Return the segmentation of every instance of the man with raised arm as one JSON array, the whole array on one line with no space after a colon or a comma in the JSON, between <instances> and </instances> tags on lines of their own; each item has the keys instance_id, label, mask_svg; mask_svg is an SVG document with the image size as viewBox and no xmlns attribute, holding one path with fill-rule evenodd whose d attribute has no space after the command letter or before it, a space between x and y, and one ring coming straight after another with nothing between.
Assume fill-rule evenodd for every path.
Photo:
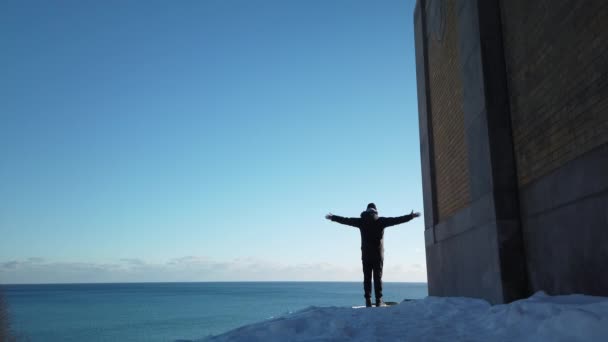
<instances>
[{"instance_id":1,"label":"man with raised arm","mask_svg":"<svg viewBox=\"0 0 608 342\"><path fill-rule=\"evenodd\" d=\"M348 218L335 215L330 213L325 216L326 219L343 224L359 228L361 236L361 241L362 261L364 277L364 294L366 302L366 307L372 307L371 296L371 282L373 273L374 285L374 289L377 307L384 305L382 298L382 273L384 254L383 239L384 229L390 226L401 224L421 215L413 210L410 214L398 217L379 217L375 203L369 203L366 211L362 212L359 218Z\"/></svg>"}]
</instances>

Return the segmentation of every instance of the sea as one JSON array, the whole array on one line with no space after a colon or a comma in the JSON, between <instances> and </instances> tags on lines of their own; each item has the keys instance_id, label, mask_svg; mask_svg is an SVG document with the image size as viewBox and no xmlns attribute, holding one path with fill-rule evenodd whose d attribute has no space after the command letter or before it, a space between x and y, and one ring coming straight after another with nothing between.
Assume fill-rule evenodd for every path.
<instances>
[{"instance_id":1,"label":"sea","mask_svg":"<svg viewBox=\"0 0 608 342\"><path fill-rule=\"evenodd\" d=\"M335 306L348 307L364 305L362 282L202 282L198 283L137 283L89 284L1 285L0 289L6 298L11 326L16 335L23 341L65 342L74 341L193 341L222 333L246 324L254 323L313 306ZM384 300L400 302L404 299L419 299L427 296L427 284L423 283L384 282Z\"/></svg>"}]
</instances>

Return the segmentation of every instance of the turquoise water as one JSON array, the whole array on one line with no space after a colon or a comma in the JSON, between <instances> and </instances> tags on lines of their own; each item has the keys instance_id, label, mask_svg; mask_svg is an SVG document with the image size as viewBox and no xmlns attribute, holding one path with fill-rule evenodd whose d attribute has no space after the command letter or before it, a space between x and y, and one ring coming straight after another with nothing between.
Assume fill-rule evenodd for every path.
<instances>
[{"instance_id":1,"label":"turquoise water","mask_svg":"<svg viewBox=\"0 0 608 342\"><path fill-rule=\"evenodd\" d=\"M168 341L199 339L212 334L218 334L234 328L311 306L346 306L363 305L362 284L358 282L228 282L224 283L163 283L89 284L19 285L3 285L2 289L7 299L13 327L21 335L32 341ZM423 298L427 295L426 283L384 283L384 300L389 301Z\"/></svg>"}]
</instances>

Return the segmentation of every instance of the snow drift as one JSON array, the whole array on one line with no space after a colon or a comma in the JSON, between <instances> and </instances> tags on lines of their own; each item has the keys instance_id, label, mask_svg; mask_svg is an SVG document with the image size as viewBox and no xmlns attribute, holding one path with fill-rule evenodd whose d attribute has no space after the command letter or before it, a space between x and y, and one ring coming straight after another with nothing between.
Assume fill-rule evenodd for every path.
<instances>
[{"instance_id":1,"label":"snow drift","mask_svg":"<svg viewBox=\"0 0 608 342\"><path fill-rule=\"evenodd\" d=\"M341 307L313 307L258 323L241 327L217 336L210 336L202 341L372 341L376 340L399 341L608 341L608 298L579 295L550 296L540 292L530 298L503 305L492 306L484 300L454 297L430 297L420 300L406 301L391 307L357 309Z\"/></svg>"}]
</instances>

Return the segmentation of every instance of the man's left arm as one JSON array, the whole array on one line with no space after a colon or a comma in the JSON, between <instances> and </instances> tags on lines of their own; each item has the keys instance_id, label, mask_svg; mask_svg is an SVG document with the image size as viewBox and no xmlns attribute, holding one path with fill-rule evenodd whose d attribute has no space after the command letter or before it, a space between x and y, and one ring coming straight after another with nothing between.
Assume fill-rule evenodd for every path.
<instances>
[{"instance_id":1,"label":"man's left arm","mask_svg":"<svg viewBox=\"0 0 608 342\"><path fill-rule=\"evenodd\" d=\"M415 218L420 216L420 213L411 211L413 212L409 214L397 217L387 217L381 218L382 222L383 227L388 227L404 223L409 221Z\"/></svg>"}]
</instances>

